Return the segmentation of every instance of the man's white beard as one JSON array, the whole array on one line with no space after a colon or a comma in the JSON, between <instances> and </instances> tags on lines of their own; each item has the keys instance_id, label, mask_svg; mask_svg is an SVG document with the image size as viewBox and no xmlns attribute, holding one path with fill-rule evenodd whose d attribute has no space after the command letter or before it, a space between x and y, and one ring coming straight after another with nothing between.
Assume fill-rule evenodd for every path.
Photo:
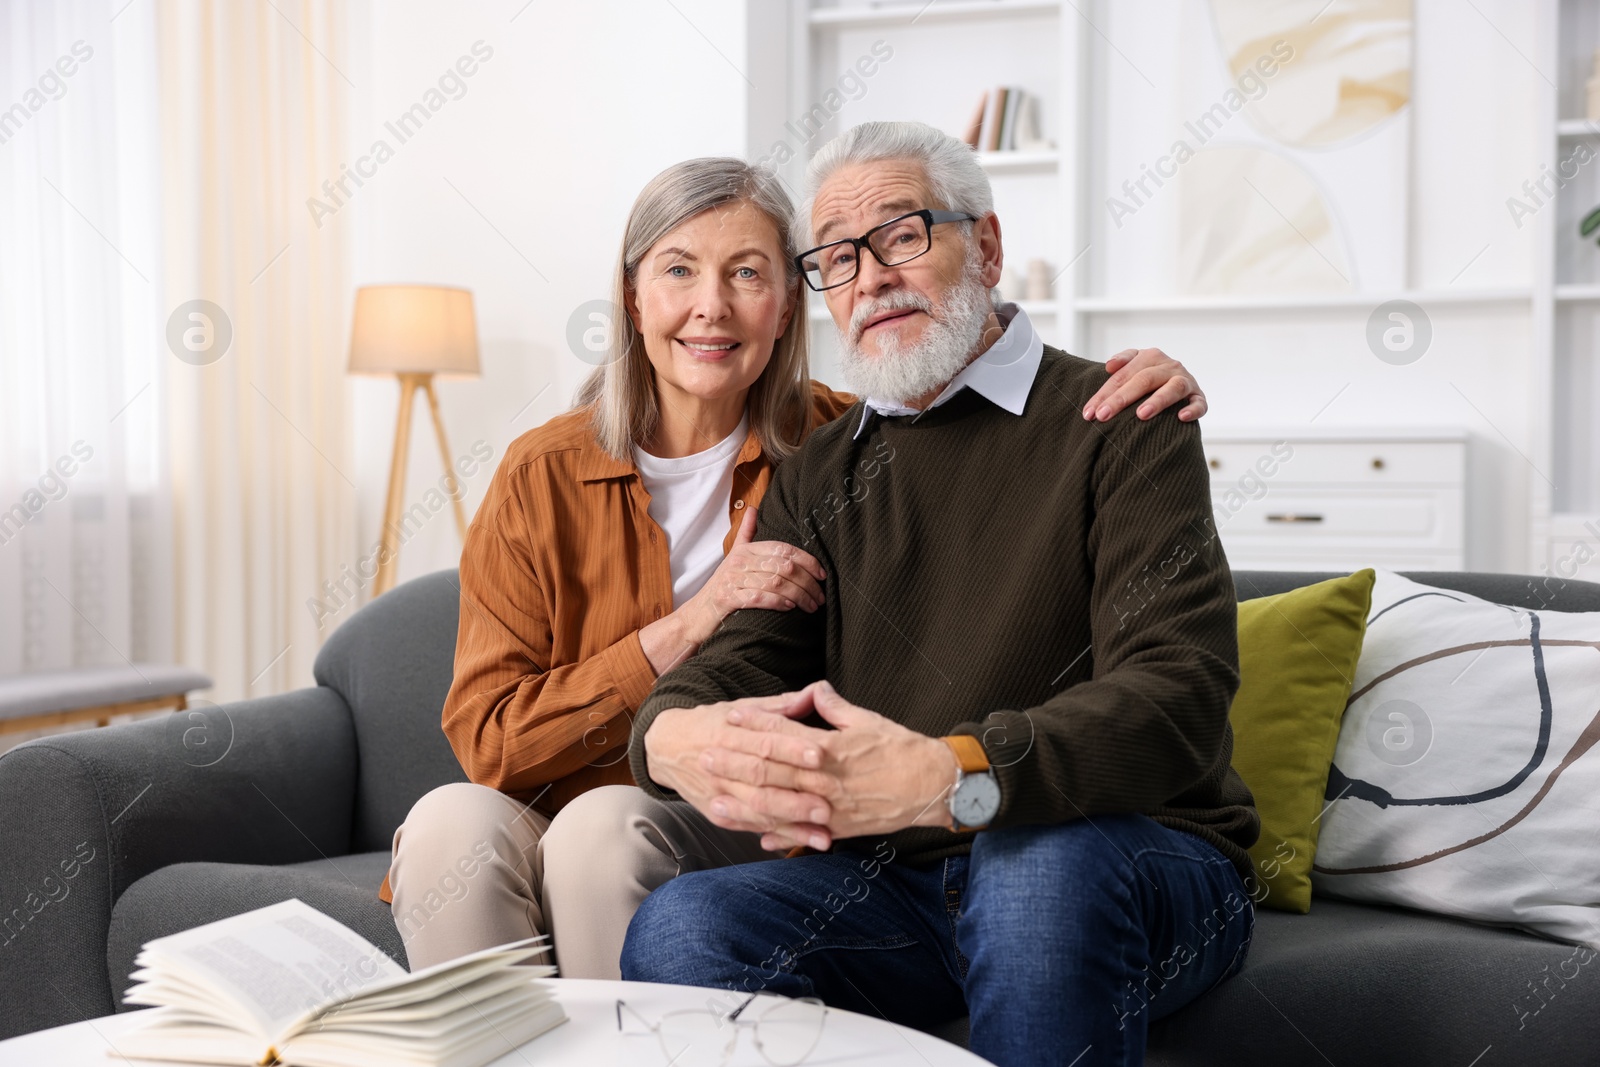
<instances>
[{"instance_id":1,"label":"man's white beard","mask_svg":"<svg viewBox=\"0 0 1600 1067\"><path fill-rule=\"evenodd\" d=\"M904 406L950 381L967 365L983 334L985 323L993 308L989 291L981 282L981 261L974 250L965 264L962 281L948 293L937 309L923 294L900 288L856 308L847 334L841 331L841 371L849 388L856 394ZM877 355L863 352L859 341L866 320L884 311L916 308L930 315L931 321L916 342L902 347L899 335L887 332L876 339Z\"/></svg>"}]
</instances>

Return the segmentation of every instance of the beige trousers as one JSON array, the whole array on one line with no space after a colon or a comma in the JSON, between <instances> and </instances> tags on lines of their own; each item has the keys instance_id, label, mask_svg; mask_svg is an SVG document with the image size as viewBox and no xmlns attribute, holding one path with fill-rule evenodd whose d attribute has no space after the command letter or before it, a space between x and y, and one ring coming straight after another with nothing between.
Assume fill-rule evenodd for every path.
<instances>
[{"instance_id":1,"label":"beige trousers","mask_svg":"<svg viewBox=\"0 0 1600 1067\"><path fill-rule=\"evenodd\" d=\"M551 934L557 964L563 977L619 979L621 950L633 913L651 891L680 873L773 858L760 848L758 835L719 829L687 803L657 801L635 786L607 785L580 795L551 820L491 787L456 782L430 791L415 804L393 839L392 911L413 971L481 949L545 933Z\"/></svg>"}]
</instances>

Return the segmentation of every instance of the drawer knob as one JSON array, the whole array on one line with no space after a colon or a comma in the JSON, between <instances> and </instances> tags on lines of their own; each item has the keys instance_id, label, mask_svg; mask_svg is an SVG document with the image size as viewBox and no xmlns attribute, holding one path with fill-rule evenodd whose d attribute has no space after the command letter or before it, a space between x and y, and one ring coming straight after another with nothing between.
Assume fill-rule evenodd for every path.
<instances>
[{"instance_id":1,"label":"drawer knob","mask_svg":"<svg viewBox=\"0 0 1600 1067\"><path fill-rule=\"evenodd\" d=\"M1318 514L1280 513L1278 514L1269 514L1265 516L1267 522L1274 523L1320 523L1324 521L1324 517Z\"/></svg>"},{"instance_id":2,"label":"drawer knob","mask_svg":"<svg viewBox=\"0 0 1600 1067\"><path fill-rule=\"evenodd\" d=\"M1374 457L1371 461L1371 467L1375 470L1383 470L1385 467L1385 463L1382 457Z\"/></svg>"},{"instance_id":3,"label":"drawer knob","mask_svg":"<svg viewBox=\"0 0 1600 1067\"><path fill-rule=\"evenodd\" d=\"M1208 464L1212 470L1217 470L1221 468L1223 462L1217 457L1214 456L1209 459Z\"/></svg>"}]
</instances>

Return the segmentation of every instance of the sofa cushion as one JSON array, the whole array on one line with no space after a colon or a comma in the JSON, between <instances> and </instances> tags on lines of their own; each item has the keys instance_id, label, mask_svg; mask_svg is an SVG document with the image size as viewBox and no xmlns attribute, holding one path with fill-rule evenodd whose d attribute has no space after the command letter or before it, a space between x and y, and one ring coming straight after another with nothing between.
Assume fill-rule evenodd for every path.
<instances>
[{"instance_id":1,"label":"sofa cushion","mask_svg":"<svg viewBox=\"0 0 1600 1067\"><path fill-rule=\"evenodd\" d=\"M150 940L289 899L297 898L346 925L405 967L408 958L388 907L375 896L390 860L389 851L349 855L283 866L196 862L168 865L134 882L113 907L107 943L107 964L117 1010L131 1010L121 1003L137 952Z\"/></svg>"},{"instance_id":2,"label":"sofa cushion","mask_svg":"<svg viewBox=\"0 0 1600 1067\"><path fill-rule=\"evenodd\" d=\"M1600 785L1600 613L1514 609L1379 570L1372 598L1372 615L1327 787L1328 802L1314 874L1317 895L1415 908L1474 920L1510 924L1563 941L1600 944L1600 859L1593 802Z\"/></svg>"},{"instance_id":3,"label":"sofa cushion","mask_svg":"<svg viewBox=\"0 0 1600 1067\"><path fill-rule=\"evenodd\" d=\"M1149 1067L1282 1067L1286 1064L1454 1064L1589 1063L1600 1044L1600 962L1594 950L1402 909L1317 899L1308 915L1260 911L1246 964L1239 974L1150 1028Z\"/></svg>"},{"instance_id":4,"label":"sofa cushion","mask_svg":"<svg viewBox=\"0 0 1600 1067\"><path fill-rule=\"evenodd\" d=\"M1309 910L1312 892L1311 871L1328 775L1361 649L1375 572L1367 568L1352 575L1271 596L1242 601L1238 608L1240 686L1228 714L1234 735L1233 765L1252 792L1261 822L1261 834L1250 852L1258 882L1248 887L1259 905L1303 914Z\"/></svg>"}]
</instances>

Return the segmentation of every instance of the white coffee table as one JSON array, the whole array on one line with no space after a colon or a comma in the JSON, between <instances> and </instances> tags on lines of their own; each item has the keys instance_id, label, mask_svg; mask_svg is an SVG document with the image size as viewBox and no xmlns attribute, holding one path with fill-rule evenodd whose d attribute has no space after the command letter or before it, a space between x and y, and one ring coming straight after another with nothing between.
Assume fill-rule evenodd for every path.
<instances>
[{"instance_id":1,"label":"white coffee table","mask_svg":"<svg viewBox=\"0 0 1600 1067\"><path fill-rule=\"evenodd\" d=\"M650 1034L617 1033L615 1002L620 999L652 1021L668 1010L705 1007L716 991L689 987L572 979L551 979L570 1021L495 1060L492 1067L522 1067L571 1064L583 1067L648 1067L666 1063L659 1046ZM840 1064L906 1065L910 1067L968 1067L987 1063L960 1048L920 1032L847 1011L829 1009L821 1041L805 1063L806 1067L829 1067ZM0 1067L104 1067L109 1063L144 1067L161 1061L122 1060L115 1051L118 1036L139 1023L140 1011L56 1027L0 1042ZM743 1033L732 1061L733 1067L767 1067L748 1033ZM637 1023L624 1025L627 1030L639 1030Z\"/></svg>"}]
</instances>

